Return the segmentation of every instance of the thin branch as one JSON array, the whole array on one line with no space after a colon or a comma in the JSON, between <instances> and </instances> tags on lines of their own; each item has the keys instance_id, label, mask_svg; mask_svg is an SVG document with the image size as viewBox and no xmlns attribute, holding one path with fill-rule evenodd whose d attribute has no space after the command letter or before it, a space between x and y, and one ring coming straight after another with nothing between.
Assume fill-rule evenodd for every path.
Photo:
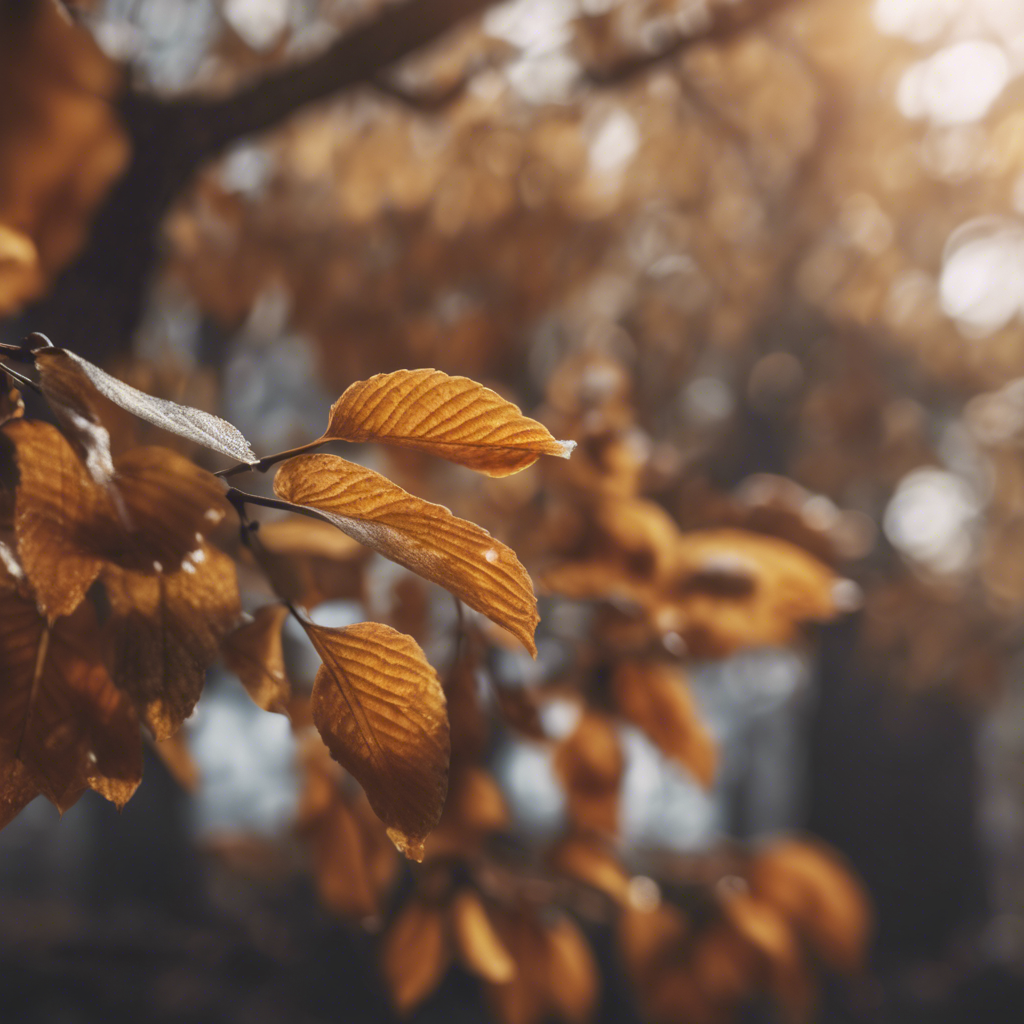
<instances>
[{"instance_id":1,"label":"thin branch","mask_svg":"<svg viewBox=\"0 0 1024 1024\"><path fill-rule=\"evenodd\" d=\"M763 20L792 4L794 0L751 0L745 3L719 2L708 13L709 20L692 32L682 32L666 46L656 52L634 54L605 67L585 67L586 80L592 85L603 87L615 86L670 60L692 46L709 42L724 42L753 27Z\"/></svg>"},{"instance_id":2,"label":"thin branch","mask_svg":"<svg viewBox=\"0 0 1024 1024\"><path fill-rule=\"evenodd\" d=\"M303 445L289 450L264 457L254 464L240 463L226 469L218 471L214 475L226 479L239 474L252 471L263 473L277 463L312 450L337 439L333 438L322 437Z\"/></svg>"}]
</instances>

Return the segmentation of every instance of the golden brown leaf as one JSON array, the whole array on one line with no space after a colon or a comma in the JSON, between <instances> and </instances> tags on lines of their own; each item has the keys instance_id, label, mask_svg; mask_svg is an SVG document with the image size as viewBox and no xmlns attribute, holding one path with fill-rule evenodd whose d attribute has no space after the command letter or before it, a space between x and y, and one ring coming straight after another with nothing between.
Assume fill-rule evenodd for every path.
<instances>
[{"instance_id":1,"label":"golden brown leaf","mask_svg":"<svg viewBox=\"0 0 1024 1024\"><path fill-rule=\"evenodd\" d=\"M107 561L127 569L148 572L172 571L202 546L202 542L227 512L222 487L216 478L175 453L161 448L138 448L119 460L117 471L106 485L95 482L62 434L49 424L19 420L8 423L3 430L14 443L18 477L15 507L15 528L20 559L43 609L51 619L73 612Z\"/></svg>"},{"instance_id":2,"label":"golden brown leaf","mask_svg":"<svg viewBox=\"0 0 1024 1024\"><path fill-rule=\"evenodd\" d=\"M12 759L4 762L0 770L0 828L4 827L11 821L40 793L27 768L18 760Z\"/></svg>"},{"instance_id":3,"label":"golden brown leaf","mask_svg":"<svg viewBox=\"0 0 1024 1024\"><path fill-rule=\"evenodd\" d=\"M554 768L566 790L569 818L583 830L612 834L617 831L618 811L618 791L624 765L622 753L612 719L602 714L588 710L583 713L575 729L558 747L555 753Z\"/></svg>"},{"instance_id":4,"label":"golden brown leaf","mask_svg":"<svg viewBox=\"0 0 1024 1024\"><path fill-rule=\"evenodd\" d=\"M442 911L414 899L406 905L396 918L384 939L381 958L381 967L395 1006L402 1015L410 1013L437 988L452 959Z\"/></svg>"},{"instance_id":5,"label":"golden brown leaf","mask_svg":"<svg viewBox=\"0 0 1024 1024\"><path fill-rule=\"evenodd\" d=\"M352 441L377 441L425 451L495 477L508 476L532 465L543 453L568 459L576 442L555 440L541 423L524 416L519 408L486 387L464 377L453 377L434 369L418 369L378 375L350 385L331 409L328 427L322 438Z\"/></svg>"},{"instance_id":6,"label":"golden brown leaf","mask_svg":"<svg viewBox=\"0 0 1024 1024\"><path fill-rule=\"evenodd\" d=\"M6 377L0 376L0 426L10 420L20 418L24 415L24 403L21 395L16 387L4 387L7 381Z\"/></svg>"},{"instance_id":7,"label":"golden brown leaf","mask_svg":"<svg viewBox=\"0 0 1024 1024\"><path fill-rule=\"evenodd\" d=\"M358 821L340 798L335 798L327 810L305 829L311 852L313 873L320 898L325 905L336 913L364 918L376 913L379 909L376 891L372 881L364 839Z\"/></svg>"},{"instance_id":8,"label":"golden brown leaf","mask_svg":"<svg viewBox=\"0 0 1024 1024\"><path fill-rule=\"evenodd\" d=\"M577 836L564 839L550 852L549 861L554 869L602 892L619 904L626 904L629 892L629 875L610 850L594 838Z\"/></svg>"},{"instance_id":9,"label":"golden brown leaf","mask_svg":"<svg viewBox=\"0 0 1024 1024\"><path fill-rule=\"evenodd\" d=\"M837 854L822 844L789 840L766 848L754 858L749 871L751 890L759 898L777 909L806 939L824 963L836 970L854 974L862 966L872 928L870 905L863 887Z\"/></svg>"},{"instance_id":10,"label":"golden brown leaf","mask_svg":"<svg viewBox=\"0 0 1024 1024\"><path fill-rule=\"evenodd\" d=\"M89 535L96 523L106 518L108 507L105 495L90 478L73 450L57 429L49 424L19 420L7 424L3 430L15 445L18 476L15 504L15 526L19 557L44 612L52 619L68 615L78 607L103 566Z\"/></svg>"},{"instance_id":11,"label":"golden brown leaf","mask_svg":"<svg viewBox=\"0 0 1024 1024\"><path fill-rule=\"evenodd\" d=\"M287 606L276 604L259 608L251 621L239 627L225 637L222 643L222 650L226 666L236 674L256 704L265 710L286 714L291 687L286 675L281 629L288 612Z\"/></svg>"},{"instance_id":12,"label":"golden brown leaf","mask_svg":"<svg viewBox=\"0 0 1024 1024\"><path fill-rule=\"evenodd\" d=\"M456 947L467 968L482 979L498 984L508 983L516 973L516 965L498 935L478 894L473 889L463 888L454 898L450 909L452 932Z\"/></svg>"},{"instance_id":13,"label":"golden brown leaf","mask_svg":"<svg viewBox=\"0 0 1024 1024\"><path fill-rule=\"evenodd\" d=\"M216 659L223 637L235 626L240 615L239 596L234 562L217 549L207 545L186 566L171 574L151 576L128 572L109 566L104 570L103 581L113 613L111 625L115 682L131 697L140 717L158 741L171 736L191 712L201 693L207 668Z\"/></svg>"},{"instance_id":14,"label":"golden brown leaf","mask_svg":"<svg viewBox=\"0 0 1024 1024\"><path fill-rule=\"evenodd\" d=\"M0 589L0 662L5 668L4 684L0 689L0 764L11 765L16 758L27 770L33 784L63 811L73 804L88 785L122 807L141 780L142 756L137 719L129 702L113 684L101 659L95 615L86 603L72 616L49 626L39 614L33 602L24 597L5 580Z\"/></svg>"},{"instance_id":15,"label":"golden brown leaf","mask_svg":"<svg viewBox=\"0 0 1024 1024\"><path fill-rule=\"evenodd\" d=\"M556 1017L571 1024L584 1024L592 1015L596 1004L599 985L598 973L592 952L582 933L571 919L562 915L546 930L549 1004Z\"/></svg>"},{"instance_id":16,"label":"golden brown leaf","mask_svg":"<svg viewBox=\"0 0 1024 1024\"><path fill-rule=\"evenodd\" d=\"M304 627L323 662L315 680L311 700L312 717L331 754L361 783L376 814L384 822L395 845L412 859L423 859L423 840L440 819L447 787L450 741L445 699L440 682L415 641L380 623L362 623L336 630L306 622Z\"/></svg>"},{"instance_id":17,"label":"golden brown leaf","mask_svg":"<svg viewBox=\"0 0 1024 1024\"><path fill-rule=\"evenodd\" d=\"M431 858L450 856L470 856L479 849L488 835L507 826L509 818L508 808L502 791L493 777L481 767L461 762L454 766L443 814L437 827L426 840L425 847L426 855Z\"/></svg>"},{"instance_id":18,"label":"golden brown leaf","mask_svg":"<svg viewBox=\"0 0 1024 1024\"><path fill-rule=\"evenodd\" d=\"M274 482L275 493L289 502L314 508L348 535L425 578L442 586L474 608L511 631L535 656L536 652L533 636L538 620L535 598L529 576L512 551L480 527L452 515L447 508L418 499L379 474L335 456L317 454L294 457L280 468Z\"/></svg>"},{"instance_id":19,"label":"golden brown leaf","mask_svg":"<svg viewBox=\"0 0 1024 1024\"><path fill-rule=\"evenodd\" d=\"M658 662L623 662L616 667L612 682L613 695L619 712L645 732L662 751L688 769L703 786L708 787L713 783L717 757L715 745L699 717L692 698L680 673L667 664Z\"/></svg>"}]
</instances>

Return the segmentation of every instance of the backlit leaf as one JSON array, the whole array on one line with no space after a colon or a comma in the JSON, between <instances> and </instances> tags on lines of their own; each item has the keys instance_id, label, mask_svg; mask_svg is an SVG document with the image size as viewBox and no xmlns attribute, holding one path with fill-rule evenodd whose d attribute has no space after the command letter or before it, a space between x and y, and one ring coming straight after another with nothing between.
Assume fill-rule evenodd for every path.
<instances>
[{"instance_id":1,"label":"backlit leaf","mask_svg":"<svg viewBox=\"0 0 1024 1024\"><path fill-rule=\"evenodd\" d=\"M68 350L53 348L36 352L35 359L45 397L53 404L88 417L90 396L94 390L132 414L155 425L243 463L256 464L258 458L240 431L230 423L210 413L149 395L117 379L90 362Z\"/></svg>"},{"instance_id":2,"label":"backlit leaf","mask_svg":"<svg viewBox=\"0 0 1024 1024\"><path fill-rule=\"evenodd\" d=\"M531 465L543 454L568 458L576 442L556 440L541 423L524 416L518 408L491 390L467 378L448 375L432 368L379 374L351 385L332 407L325 438L352 441L377 441L424 451L496 477L511 475Z\"/></svg>"},{"instance_id":3,"label":"backlit leaf","mask_svg":"<svg viewBox=\"0 0 1024 1024\"><path fill-rule=\"evenodd\" d=\"M223 640L222 651L227 667L236 674L256 704L264 710L285 713L292 689L286 675L281 629L289 610L282 604L264 606L256 612L252 620L237 628Z\"/></svg>"},{"instance_id":4,"label":"backlit leaf","mask_svg":"<svg viewBox=\"0 0 1024 1024\"><path fill-rule=\"evenodd\" d=\"M715 745L700 719L689 691L679 673L670 665L658 662L626 662L617 666L612 681L613 695L619 712L641 729L663 752L691 771L700 783L706 787L712 783L717 759Z\"/></svg>"},{"instance_id":5,"label":"backlit leaf","mask_svg":"<svg viewBox=\"0 0 1024 1024\"><path fill-rule=\"evenodd\" d=\"M369 622L333 629L305 622L304 627L323 662L315 680L311 700L312 718L331 753L363 786L371 805L386 826L395 845L413 859L423 859L423 840L440 819L447 787L450 744L445 698L439 679L414 640L382 624Z\"/></svg>"},{"instance_id":6,"label":"backlit leaf","mask_svg":"<svg viewBox=\"0 0 1024 1024\"><path fill-rule=\"evenodd\" d=\"M381 957L381 967L395 1005L401 1014L408 1014L436 989L448 967L451 955L441 910L414 899L405 906L396 918L384 939Z\"/></svg>"},{"instance_id":7,"label":"backlit leaf","mask_svg":"<svg viewBox=\"0 0 1024 1024\"><path fill-rule=\"evenodd\" d=\"M516 973L516 964L498 935L478 894L472 889L464 888L455 896L450 909L453 937L461 958L470 971L487 981L498 984L508 983Z\"/></svg>"},{"instance_id":8,"label":"backlit leaf","mask_svg":"<svg viewBox=\"0 0 1024 1024\"><path fill-rule=\"evenodd\" d=\"M607 715L588 710L581 716L576 728L556 749L554 760L555 771L566 790L569 818L583 830L615 834L618 821L618 792L624 766L623 756L614 724Z\"/></svg>"},{"instance_id":9,"label":"backlit leaf","mask_svg":"<svg viewBox=\"0 0 1024 1024\"><path fill-rule=\"evenodd\" d=\"M140 717L158 741L173 734L193 709L201 693L207 668L216 659L222 639L237 624L240 614L238 589L234 561L215 548L206 546L174 574L150 576L107 567L102 577L113 614L112 623L114 674L117 684L129 695Z\"/></svg>"},{"instance_id":10,"label":"backlit leaf","mask_svg":"<svg viewBox=\"0 0 1024 1024\"><path fill-rule=\"evenodd\" d=\"M332 455L313 454L296 457L283 464L274 481L275 492L286 501L313 508L348 535L425 578L444 587L468 604L511 632L535 655L533 635L538 619L531 580L512 550L476 525L453 516L447 508L418 499L376 472Z\"/></svg>"},{"instance_id":11,"label":"backlit leaf","mask_svg":"<svg viewBox=\"0 0 1024 1024\"><path fill-rule=\"evenodd\" d=\"M89 785L120 806L131 796L141 779L142 759L137 719L129 702L111 681L101 657L98 627L90 605L84 603L74 615L48 626L33 604L5 581L0 586L0 663L6 668L0 688L0 764L7 766L16 759L23 764L33 784L63 811L72 805Z\"/></svg>"}]
</instances>

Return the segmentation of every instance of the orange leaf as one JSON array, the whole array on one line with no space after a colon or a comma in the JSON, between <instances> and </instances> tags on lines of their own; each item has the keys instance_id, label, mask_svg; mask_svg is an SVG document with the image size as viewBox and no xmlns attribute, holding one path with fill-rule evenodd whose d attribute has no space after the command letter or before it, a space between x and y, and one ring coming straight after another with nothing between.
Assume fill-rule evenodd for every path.
<instances>
[{"instance_id":1,"label":"orange leaf","mask_svg":"<svg viewBox=\"0 0 1024 1024\"><path fill-rule=\"evenodd\" d=\"M508 476L528 467L544 454L568 458L576 442L556 440L541 423L524 416L519 408L486 387L464 377L453 377L431 368L374 375L369 380L353 383L334 404L323 440L376 441L424 451L496 477Z\"/></svg>"},{"instance_id":2,"label":"orange leaf","mask_svg":"<svg viewBox=\"0 0 1024 1024\"><path fill-rule=\"evenodd\" d=\"M265 710L285 714L292 687L286 677L281 629L288 612L287 606L276 604L260 608L251 621L237 628L223 640L222 650L226 666L236 674L256 704Z\"/></svg>"},{"instance_id":3,"label":"orange leaf","mask_svg":"<svg viewBox=\"0 0 1024 1024\"><path fill-rule=\"evenodd\" d=\"M424 839L441 817L447 787L450 741L445 699L440 682L415 641L380 623L363 623L335 630L305 622L303 626L324 663L316 675L311 698L312 718L331 753L362 785L374 810L387 827L393 843L411 859L422 860Z\"/></svg>"},{"instance_id":4,"label":"orange leaf","mask_svg":"<svg viewBox=\"0 0 1024 1024\"><path fill-rule=\"evenodd\" d=\"M88 784L121 807L137 788L142 773L142 754L137 720L131 705L111 681L100 655L97 624L91 606L84 603L74 615L48 626L32 602L21 595L6 576L0 584L0 662L5 668L4 684L0 690L0 764L9 765L16 759L23 764L33 784L63 811L72 805Z\"/></svg>"},{"instance_id":5,"label":"orange leaf","mask_svg":"<svg viewBox=\"0 0 1024 1024\"><path fill-rule=\"evenodd\" d=\"M692 698L681 675L667 664L655 662L645 663L626 662L617 666L612 681L613 694L619 712L645 732L661 751L690 770L702 786L709 787L713 781L717 758L715 745L699 717Z\"/></svg>"},{"instance_id":6,"label":"orange leaf","mask_svg":"<svg viewBox=\"0 0 1024 1024\"><path fill-rule=\"evenodd\" d=\"M586 710L576 728L555 750L554 767L566 790L569 818L582 829L612 834L616 833L618 818L618 792L624 765L622 753L613 722L606 715Z\"/></svg>"},{"instance_id":7,"label":"orange leaf","mask_svg":"<svg viewBox=\"0 0 1024 1024\"><path fill-rule=\"evenodd\" d=\"M442 914L439 909L415 900L407 904L396 918L384 939L381 957L381 967L396 1007L401 1014L408 1014L436 989L449 965L451 954Z\"/></svg>"},{"instance_id":8,"label":"orange leaf","mask_svg":"<svg viewBox=\"0 0 1024 1024\"><path fill-rule=\"evenodd\" d=\"M315 454L296 457L283 464L274 481L275 492L287 501L315 509L345 533L419 575L442 586L474 608L509 630L535 655L534 631L539 618L530 578L511 549L474 524L453 516L448 509L414 497L378 473L335 456Z\"/></svg>"},{"instance_id":9,"label":"orange leaf","mask_svg":"<svg viewBox=\"0 0 1024 1024\"><path fill-rule=\"evenodd\" d=\"M487 981L498 984L508 983L516 974L516 965L497 933L479 896L472 889L464 888L455 897L451 906L451 921L454 940L462 959L470 971Z\"/></svg>"},{"instance_id":10,"label":"orange leaf","mask_svg":"<svg viewBox=\"0 0 1024 1024\"><path fill-rule=\"evenodd\" d=\"M234 561L214 547L205 547L177 573L149 577L107 566L102 578L113 613L111 629L113 639L115 678L119 686L129 695L140 717L158 741L173 735L193 709L201 693L207 668L216 659L222 639L236 624L240 615L238 588Z\"/></svg>"}]
</instances>

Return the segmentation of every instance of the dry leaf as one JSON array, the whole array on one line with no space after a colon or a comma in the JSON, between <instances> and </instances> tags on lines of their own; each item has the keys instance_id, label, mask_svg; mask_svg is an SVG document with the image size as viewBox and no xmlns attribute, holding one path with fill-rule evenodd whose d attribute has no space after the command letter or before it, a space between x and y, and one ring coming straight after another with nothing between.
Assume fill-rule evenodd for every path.
<instances>
[{"instance_id":1,"label":"dry leaf","mask_svg":"<svg viewBox=\"0 0 1024 1024\"><path fill-rule=\"evenodd\" d=\"M177 573L149 577L107 566L102 577L113 614L111 625L115 681L131 697L140 717L158 741L172 736L192 711L201 693L207 668L216 659L222 639L235 626L241 614L234 561L214 547L206 546Z\"/></svg>"},{"instance_id":2,"label":"dry leaf","mask_svg":"<svg viewBox=\"0 0 1024 1024\"><path fill-rule=\"evenodd\" d=\"M613 721L605 715L587 710L581 716L576 728L555 750L554 767L566 790L569 817L580 829L610 834L617 832L618 816L618 792L624 765L623 756Z\"/></svg>"},{"instance_id":3,"label":"dry leaf","mask_svg":"<svg viewBox=\"0 0 1024 1024\"><path fill-rule=\"evenodd\" d=\"M516 972L516 965L498 935L478 894L471 889L463 888L454 898L450 909L453 938L462 959L468 969L484 980L497 984L504 984L511 980Z\"/></svg>"},{"instance_id":4,"label":"dry leaf","mask_svg":"<svg viewBox=\"0 0 1024 1024\"><path fill-rule=\"evenodd\" d=\"M408 1014L435 990L448 968L451 955L442 912L437 908L413 899L402 909L385 936L381 956L381 967L396 1007L401 1014Z\"/></svg>"},{"instance_id":5,"label":"dry leaf","mask_svg":"<svg viewBox=\"0 0 1024 1024\"><path fill-rule=\"evenodd\" d=\"M549 1003L555 1016L572 1024L583 1024L590 1019L596 1004L599 986L598 972L591 950L579 928L568 917L562 916L546 929Z\"/></svg>"},{"instance_id":6,"label":"dry leaf","mask_svg":"<svg viewBox=\"0 0 1024 1024\"><path fill-rule=\"evenodd\" d=\"M0 414L0 426L10 420L24 417L24 402L18 389L14 387L2 388L7 381L6 376L0 376Z\"/></svg>"},{"instance_id":7,"label":"dry leaf","mask_svg":"<svg viewBox=\"0 0 1024 1024\"><path fill-rule=\"evenodd\" d=\"M617 708L622 715L645 732L661 751L688 769L703 786L708 787L713 783L717 757L716 747L698 715L691 695L680 673L671 666L660 662L624 662L615 667L612 683L612 690Z\"/></svg>"},{"instance_id":8,"label":"dry leaf","mask_svg":"<svg viewBox=\"0 0 1024 1024\"><path fill-rule=\"evenodd\" d=\"M23 597L6 576L0 587L0 662L6 669L5 685L0 690L0 763L7 765L17 759L25 766L34 785L63 811L72 805L88 785L122 807L137 787L142 773L142 753L137 719L129 702L113 684L101 659L98 628L92 608L84 603L72 618L63 618L51 627L41 618L33 602Z\"/></svg>"},{"instance_id":9,"label":"dry leaf","mask_svg":"<svg viewBox=\"0 0 1024 1024\"><path fill-rule=\"evenodd\" d=\"M4 760L0 772L0 828L6 827L40 792L38 787L32 779L31 774L21 762L15 759Z\"/></svg>"},{"instance_id":10,"label":"dry leaf","mask_svg":"<svg viewBox=\"0 0 1024 1024\"><path fill-rule=\"evenodd\" d=\"M318 510L322 516L350 536L423 577L442 586L474 608L514 633L534 656L536 652L533 636L538 619L532 583L513 551L478 526L455 517L445 508L414 497L378 473L335 456L317 454L294 457L282 466L274 479L274 490L284 500Z\"/></svg>"},{"instance_id":11,"label":"dry leaf","mask_svg":"<svg viewBox=\"0 0 1024 1024\"><path fill-rule=\"evenodd\" d=\"M629 875L611 851L593 837L571 837L561 841L551 852L548 859L553 869L604 893L618 904L626 905L629 894Z\"/></svg>"},{"instance_id":12,"label":"dry leaf","mask_svg":"<svg viewBox=\"0 0 1024 1024\"><path fill-rule=\"evenodd\" d=\"M140 448L126 454L106 486L94 481L62 433L47 423L16 420L2 428L14 445L18 479L15 504L15 527L19 556L44 610L51 619L73 612L106 562L140 572L173 571L202 546L203 540L223 518L226 511L222 487L216 478L175 453L162 448Z\"/></svg>"},{"instance_id":13,"label":"dry leaf","mask_svg":"<svg viewBox=\"0 0 1024 1024\"><path fill-rule=\"evenodd\" d=\"M339 914L366 918L379 910L376 891L371 878L364 838L358 822L350 810L341 800L336 798L327 810L306 828L314 876L321 901L329 908Z\"/></svg>"},{"instance_id":14,"label":"dry leaf","mask_svg":"<svg viewBox=\"0 0 1024 1024\"><path fill-rule=\"evenodd\" d=\"M363 623L335 630L306 622L303 626L324 663L315 678L311 701L312 717L332 756L357 779L396 846L412 859L423 859L423 840L440 819L447 787L450 741L444 693L436 674L414 640L380 623Z\"/></svg>"},{"instance_id":15,"label":"dry leaf","mask_svg":"<svg viewBox=\"0 0 1024 1024\"><path fill-rule=\"evenodd\" d=\"M766 848L753 859L748 874L751 890L758 898L776 908L806 939L824 963L835 970L850 973L860 970L863 964L872 927L870 905L863 887L837 854L822 844L789 840Z\"/></svg>"},{"instance_id":16,"label":"dry leaf","mask_svg":"<svg viewBox=\"0 0 1024 1024\"><path fill-rule=\"evenodd\" d=\"M51 405L90 420L96 420L91 401L92 395L96 392L137 417L242 463L253 465L258 462L258 458L240 431L230 423L210 413L147 394L115 378L90 362L67 350L47 347L34 354L44 395Z\"/></svg>"},{"instance_id":17,"label":"dry leaf","mask_svg":"<svg viewBox=\"0 0 1024 1024\"><path fill-rule=\"evenodd\" d=\"M285 605L277 604L259 608L251 621L239 627L225 637L222 643L222 651L226 666L236 674L255 703L264 710L286 714L292 689L286 675L281 629L289 611Z\"/></svg>"},{"instance_id":18,"label":"dry leaf","mask_svg":"<svg viewBox=\"0 0 1024 1024\"><path fill-rule=\"evenodd\" d=\"M543 425L523 415L519 408L489 389L465 377L453 377L432 368L377 375L349 386L332 408L323 440L378 441L427 452L492 476L507 476L529 467L543 454L568 458L576 442L555 440Z\"/></svg>"}]
</instances>

